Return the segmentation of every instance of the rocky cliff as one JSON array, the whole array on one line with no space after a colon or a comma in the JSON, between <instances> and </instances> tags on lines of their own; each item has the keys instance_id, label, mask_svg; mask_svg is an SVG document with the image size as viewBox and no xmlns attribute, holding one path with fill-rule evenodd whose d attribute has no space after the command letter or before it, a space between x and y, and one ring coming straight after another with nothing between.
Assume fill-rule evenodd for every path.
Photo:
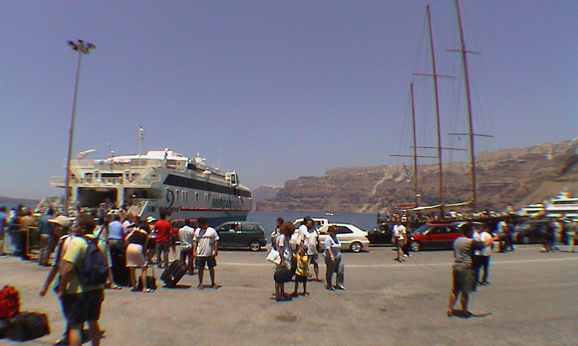
<instances>
[{"instance_id":1,"label":"rocky cliff","mask_svg":"<svg viewBox=\"0 0 578 346\"><path fill-rule=\"evenodd\" d=\"M557 195L560 191L565 190L572 195L578 195L578 137L573 140L540 144L536 146L479 153L476 157L477 195L478 209L487 208L502 210L509 206L516 208L532 203L536 203ZM315 212L360 212L370 213L394 211L399 204L413 204L415 200L414 183L408 182L402 166L376 166L374 167L336 168L328 171L322 177L310 176L287 181L274 198L263 200L256 199L256 210L261 211ZM468 201L472 199L470 163L443 163L444 199L446 204ZM439 204L438 165L418 165L418 192L421 196L420 206Z\"/></svg>"}]
</instances>

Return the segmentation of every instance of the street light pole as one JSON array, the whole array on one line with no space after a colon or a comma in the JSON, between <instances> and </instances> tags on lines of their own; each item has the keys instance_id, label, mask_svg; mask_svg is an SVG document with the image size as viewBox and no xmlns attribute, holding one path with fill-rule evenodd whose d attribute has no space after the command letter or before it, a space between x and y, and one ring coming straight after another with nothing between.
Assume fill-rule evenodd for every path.
<instances>
[{"instance_id":1,"label":"street light pole","mask_svg":"<svg viewBox=\"0 0 578 346\"><path fill-rule=\"evenodd\" d=\"M70 174L71 176L70 168L73 140L74 129L76 108L79 78L82 54L88 54L90 50L96 48L93 44L80 40L76 41L68 41L67 43L74 51L78 51L78 57L74 91L72 111L69 133L69 137L67 161L65 188L64 215L68 216L68 210L70 195Z\"/></svg>"}]
</instances>

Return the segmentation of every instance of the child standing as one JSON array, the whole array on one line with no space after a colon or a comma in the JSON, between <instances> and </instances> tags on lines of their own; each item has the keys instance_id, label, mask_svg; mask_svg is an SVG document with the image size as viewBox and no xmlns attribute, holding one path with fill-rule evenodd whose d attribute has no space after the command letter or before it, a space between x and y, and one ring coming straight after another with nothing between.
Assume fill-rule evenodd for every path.
<instances>
[{"instance_id":1,"label":"child standing","mask_svg":"<svg viewBox=\"0 0 578 346\"><path fill-rule=\"evenodd\" d=\"M296 262L295 281L295 289L291 296L297 298L298 292L299 281L303 283L303 291L302 296L308 296L309 294L307 291L307 284L309 272L308 271L308 257L306 254L309 248L305 245L301 245L298 249L297 253L293 255Z\"/></svg>"}]
</instances>

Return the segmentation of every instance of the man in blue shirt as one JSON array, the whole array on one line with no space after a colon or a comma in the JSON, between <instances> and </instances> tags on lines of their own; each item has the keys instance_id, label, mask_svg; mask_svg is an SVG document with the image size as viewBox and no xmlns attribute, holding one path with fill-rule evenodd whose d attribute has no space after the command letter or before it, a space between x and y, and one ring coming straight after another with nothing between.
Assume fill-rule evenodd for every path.
<instances>
[{"instance_id":1,"label":"man in blue shirt","mask_svg":"<svg viewBox=\"0 0 578 346\"><path fill-rule=\"evenodd\" d=\"M124 250L123 242L124 236L124 229L122 224L120 221L120 215L115 215L113 220L108 226L108 237L107 241L110 248L112 252L123 252Z\"/></svg>"},{"instance_id":2,"label":"man in blue shirt","mask_svg":"<svg viewBox=\"0 0 578 346\"><path fill-rule=\"evenodd\" d=\"M39 248L38 265L43 266L49 266L48 262L49 262L50 257L56 243L56 242L50 238L53 238L51 225L49 224L48 220L53 218L54 211L51 208L47 210L46 214L42 216L38 223L39 233L40 239L39 244Z\"/></svg>"}]
</instances>

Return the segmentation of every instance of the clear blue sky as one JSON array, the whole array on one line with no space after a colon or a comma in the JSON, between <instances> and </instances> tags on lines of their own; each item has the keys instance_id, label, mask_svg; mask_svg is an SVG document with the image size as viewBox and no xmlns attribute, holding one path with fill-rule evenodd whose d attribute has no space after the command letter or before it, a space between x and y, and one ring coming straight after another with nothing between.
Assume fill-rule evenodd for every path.
<instances>
[{"instance_id":1,"label":"clear blue sky","mask_svg":"<svg viewBox=\"0 0 578 346\"><path fill-rule=\"evenodd\" d=\"M35 198L63 193L49 186L50 176L64 175L77 55L65 43L79 38L93 43L98 47L82 60L73 152L93 148L99 151L91 157L107 157L109 145L118 155L138 152L137 123L141 124L147 134L142 149L170 149L191 156L198 152L212 165L238 172L243 183L253 189L263 184L281 185L287 180L306 175L322 175L330 168L409 163L390 154L410 153L409 84L415 82L419 145L435 145L431 79L411 73L430 73L424 0L346 1L0 1L0 31L0 196ZM461 0L467 48L483 55L469 55L476 132L492 134L494 138L477 140L477 152L571 139L578 134L578 1L563 0ZM448 48L459 48L454 8L452 0L436 0L431 2L438 73L460 76L459 54L446 52ZM462 80L440 80L443 144L464 146L466 141L446 134L466 131ZM466 160L465 154L445 153L444 160Z\"/></svg>"}]
</instances>

